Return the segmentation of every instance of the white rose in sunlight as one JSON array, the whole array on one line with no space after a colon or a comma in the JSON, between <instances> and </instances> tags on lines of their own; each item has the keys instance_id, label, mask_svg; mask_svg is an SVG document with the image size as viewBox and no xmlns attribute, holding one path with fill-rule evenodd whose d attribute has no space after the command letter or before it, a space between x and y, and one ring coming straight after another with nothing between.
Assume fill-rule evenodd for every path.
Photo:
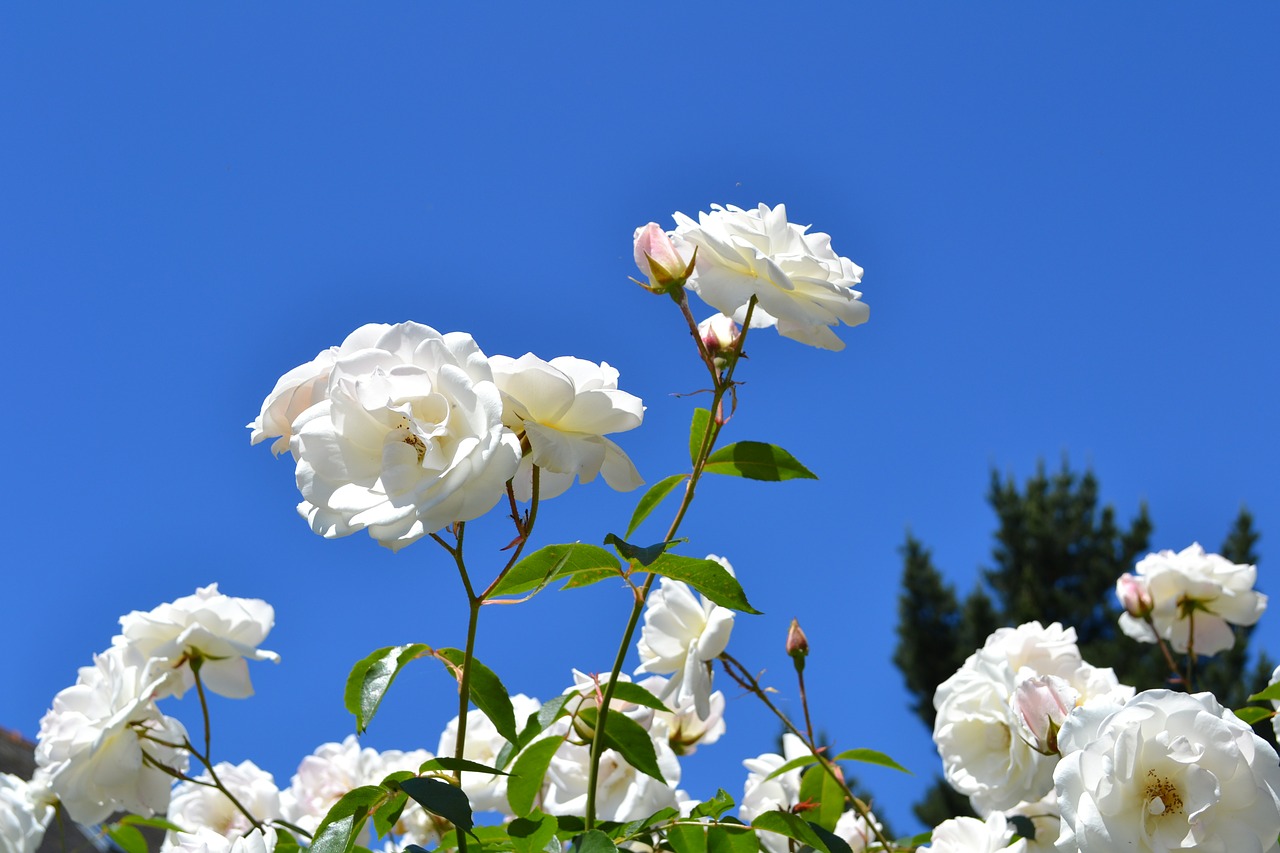
<instances>
[{"instance_id":1,"label":"white rose in sunlight","mask_svg":"<svg viewBox=\"0 0 1280 853\"><path fill-rule=\"evenodd\" d=\"M176 833L174 844L166 849L178 853L273 853L277 842L276 831L270 827L253 831L244 836L226 837L213 830L202 827L192 832Z\"/></svg>"},{"instance_id":2,"label":"white rose in sunlight","mask_svg":"<svg viewBox=\"0 0 1280 853\"><path fill-rule=\"evenodd\" d=\"M1207 554L1197 542L1180 552L1164 551L1147 555L1135 567L1135 575L1144 585L1155 630L1143 620L1127 612L1120 615L1119 624L1125 634L1139 641L1154 643L1159 635L1181 654L1193 649L1196 655L1213 655L1231 648L1236 640L1231 625L1249 626L1256 623L1265 609L1268 597L1253 589L1256 579L1256 566L1234 564L1218 554Z\"/></svg>"},{"instance_id":3,"label":"white rose in sunlight","mask_svg":"<svg viewBox=\"0 0 1280 853\"><path fill-rule=\"evenodd\" d=\"M1111 669L1093 667L1081 659L1074 630L1055 623L1045 626L1033 621L1014 628L1001 628L988 637L982 648L971 655L957 672L938 687L934 697L935 711L934 739L942 759L947 781L959 792L969 797L976 812L983 814L1041 798L1051 790L1056 755L1045 755L1051 722L1047 702L1032 709L1031 696L1018 701L1018 687L1025 682L1046 677L1060 680L1055 698L1078 705L1103 697L1123 701L1132 695L1132 688L1119 684ZM1024 711L1045 712L1045 719L1023 720ZM1043 735L1046 741L1042 749L1037 735Z\"/></svg>"},{"instance_id":4,"label":"white rose in sunlight","mask_svg":"<svg viewBox=\"0 0 1280 853\"><path fill-rule=\"evenodd\" d=\"M608 485L618 491L629 491L644 483L626 454L605 435L631 430L642 423L644 407L640 399L617 388L618 372L606 363L597 364L565 355L545 362L530 353L515 359L505 356L493 356L489 361L504 404L503 421L511 430L527 439L531 452L524 456L514 483L518 500L531 499L531 466L538 465L540 472L539 498L552 498L564 492L576 478L584 484L601 474Z\"/></svg>"},{"instance_id":5,"label":"white rose in sunlight","mask_svg":"<svg viewBox=\"0 0 1280 853\"><path fill-rule=\"evenodd\" d=\"M47 827L53 815L53 809L38 796L33 794L27 782L12 774L0 773L0 853L34 853L39 848Z\"/></svg>"},{"instance_id":6,"label":"white rose in sunlight","mask_svg":"<svg viewBox=\"0 0 1280 853\"><path fill-rule=\"evenodd\" d=\"M1271 724L1278 740L1280 738L1280 713L1279 713L1271 718ZM1280 666L1277 666L1272 675L1268 687L1273 686L1280 682ZM1274 710L1280 712L1280 701L1272 700L1271 703Z\"/></svg>"},{"instance_id":7,"label":"white rose in sunlight","mask_svg":"<svg viewBox=\"0 0 1280 853\"><path fill-rule=\"evenodd\" d=\"M957 817L946 821L933 830L931 844L919 848L919 853L994 853L1001 850L1022 853L1025 849L1025 842L1021 840L1010 844L1014 828L1009 825L1003 814L996 812L988 816L985 821L970 817Z\"/></svg>"},{"instance_id":8,"label":"white rose in sunlight","mask_svg":"<svg viewBox=\"0 0 1280 853\"><path fill-rule=\"evenodd\" d=\"M113 638L113 644L143 662L148 661L157 676L168 670L169 675L157 694L157 698L172 695L180 697L195 683L189 660L196 652L203 659L200 671L201 680L209 691L231 698L245 698L253 694L246 660L279 662L277 653L257 648L274 625L274 609L263 600L232 597L219 593L216 583L147 612L135 611L120 618L122 634Z\"/></svg>"},{"instance_id":9,"label":"white rose in sunlight","mask_svg":"<svg viewBox=\"0 0 1280 853\"><path fill-rule=\"evenodd\" d=\"M861 853L876 842L876 831L883 831L883 827L874 814L870 814L870 823L854 810L848 810L841 814L833 830L833 834L841 838L848 844L853 853Z\"/></svg>"},{"instance_id":10,"label":"white rose in sunlight","mask_svg":"<svg viewBox=\"0 0 1280 853\"><path fill-rule=\"evenodd\" d=\"M187 734L181 723L160 713L152 699L159 684L143 667L127 663L120 649L114 648L94 657L94 665L80 669L77 684L60 691L42 719L35 756L52 790L75 822L90 825L101 822L117 810L148 816L167 811L172 777L144 761L144 753L167 767L182 771L187 767L187 752L146 739L152 737L168 743L183 743Z\"/></svg>"},{"instance_id":11,"label":"white rose in sunlight","mask_svg":"<svg viewBox=\"0 0 1280 853\"><path fill-rule=\"evenodd\" d=\"M281 793L281 805L284 819L301 827L313 833L329 809L347 792L362 785L379 784L386 774L384 760L378 752L370 748L361 748L355 735L348 735L342 743L326 743L302 760L288 790ZM367 826L360 836L367 839L368 831Z\"/></svg>"},{"instance_id":12,"label":"white rose in sunlight","mask_svg":"<svg viewBox=\"0 0 1280 853\"><path fill-rule=\"evenodd\" d=\"M395 550L454 522L475 519L496 505L520 462L519 440L502 422L502 402L486 357L468 334L440 332L413 322L389 327L370 345L335 357L325 397L300 414L292 425L291 451L297 461L296 480L304 498L298 509L316 532L330 539L365 529L377 542Z\"/></svg>"},{"instance_id":13,"label":"white rose in sunlight","mask_svg":"<svg viewBox=\"0 0 1280 853\"><path fill-rule=\"evenodd\" d=\"M1038 801L1021 803L1002 812L1016 833L1024 839L1026 853L1055 853L1057 840L1060 833L1060 818L1056 792L1051 792Z\"/></svg>"},{"instance_id":14,"label":"white rose in sunlight","mask_svg":"<svg viewBox=\"0 0 1280 853\"><path fill-rule=\"evenodd\" d=\"M831 248L829 235L787 222L784 204L771 208L762 203L754 211L714 204L710 213L700 212L697 223L683 213L675 213L675 245L682 255L691 254L685 246L697 247L695 271L687 286L713 307L741 323L752 295L759 299L751 321L752 327L774 326L785 337L828 350L843 350L844 344L829 328L842 322L852 327L868 320L869 309L853 286L860 282L863 270L847 258L837 255Z\"/></svg>"},{"instance_id":15,"label":"white rose in sunlight","mask_svg":"<svg viewBox=\"0 0 1280 853\"><path fill-rule=\"evenodd\" d=\"M1063 756L1054 775L1061 815L1059 849L1093 853L1116 851L1218 850L1227 853L1272 850L1280 830L1280 760L1272 748L1208 692L1191 695L1164 690L1143 691L1100 721L1070 717L1058 737Z\"/></svg>"},{"instance_id":16,"label":"white rose in sunlight","mask_svg":"<svg viewBox=\"0 0 1280 853\"><path fill-rule=\"evenodd\" d=\"M601 820L628 821L644 818L663 808L677 806L676 789L681 777L679 761L664 740L658 739L654 743L659 769L668 784L637 771L614 750L608 748L601 753L596 800L597 813ZM553 756L548 769L542 808L548 815L581 815L585 813L590 748L565 741Z\"/></svg>"},{"instance_id":17,"label":"white rose in sunlight","mask_svg":"<svg viewBox=\"0 0 1280 853\"><path fill-rule=\"evenodd\" d=\"M246 426L251 430L251 444L257 444L267 438L276 438L270 449L277 456L289 449L293 423L302 412L327 396L330 371L338 357L375 345L377 340L391 327L385 324L368 324L352 332L340 346L331 347L319 353L312 361L294 368L281 377L263 403L258 418Z\"/></svg>"},{"instance_id":18,"label":"white rose in sunlight","mask_svg":"<svg viewBox=\"0 0 1280 853\"><path fill-rule=\"evenodd\" d=\"M167 817L169 821L187 832L208 829L230 840L250 834L254 827L246 816L219 788L209 786L213 778L205 773L197 776L195 782L183 781L174 787ZM215 765L218 780L261 823L282 818L280 793L271 774L260 769L250 760L236 766L224 761ZM163 849L172 849L180 845L177 832L169 832Z\"/></svg>"},{"instance_id":19,"label":"white rose in sunlight","mask_svg":"<svg viewBox=\"0 0 1280 853\"><path fill-rule=\"evenodd\" d=\"M705 720L711 715L711 664L727 647L734 621L734 612L697 595L684 583L661 577L659 588L651 593L644 612L644 624L637 647L641 662L636 673L671 674L659 698L680 704L692 700L698 717Z\"/></svg>"},{"instance_id":20,"label":"white rose in sunlight","mask_svg":"<svg viewBox=\"0 0 1280 853\"><path fill-rule=\"evenodd\" d=\"M507 742L499 733L488 716L478 709L468 711L463 758L492 767L497 766L497 756ZM506 798L507 777L475 772L462 772L461 785L475 811L493 811L511 814ZM540 701L521 694L510 696L515 716L517 729L522 729L530 715L537 712L541 705ZM452 757L455 753L459 718L455 716L447 725L439 740L437 754Z\"/></svg>"},{"instance_id":21,"label":"white rose in sunlight","mask_svg":"<svg viewBox=\"0 0 1280 853\"><path fill-rule=\"evenodd\" d=\"M742 761L748 773L739 807L739 818L748 825L763 812L777 810L788 811L798 803L802 769L796 767L770 779L766 778L785 763L810 753L799 738L789 732L783 735L783 755L768 753ZM762 831L757 834L761 844L770 853L786 853L790 849L788 839L778 834Z\"/></svg>"},{"instance_id":22,"label":"white rose in sunlight","mask_svg":"<svg viewBox=\"0 0 1280 853\"><path fill-rule=\"evenodd\" d=\"M724 723L725 697L721 691L714 691L709 698L709 714L705 720L698 716L692 696L686 696L680 701L667 701L670 712L654 711L651 730L655 737L664 736L677 756L692 755L696 750L698 745L715 743L724 733L726 728ZM653 676L639 683L656 696L665 693L668 680L659 676Z\"/></svg>"}]
</instances>

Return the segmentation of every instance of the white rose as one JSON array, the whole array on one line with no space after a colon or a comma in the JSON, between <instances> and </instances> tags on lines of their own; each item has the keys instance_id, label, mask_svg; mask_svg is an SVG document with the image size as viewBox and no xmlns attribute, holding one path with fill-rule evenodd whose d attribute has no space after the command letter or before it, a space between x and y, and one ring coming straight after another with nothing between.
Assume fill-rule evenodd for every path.
<instances>
[{"instance_id":1,"label":"white rose","mask_svg":"<svg viewBox=\"0 0 1280 853\"><path fill-rule=\"evenodd\" d=\"M370 345L335 356L324 396L297 416L292 425L291 450L296 461L297 482L304 499L298 509L317 533L333 539L365 528L376 541L395 550L454 522L474 519L494 507L520 462L519 440L502 422L502 402L486 357L468 334L443 334L413 322L389 327Z\"/></svg>"},{"instance_id":2,"label":"white rose","mask_svg":"<svg viewBox=\"0 0 1280 853\"><path fill-rule=\"evenodd\" d=\"M943 760L946 779L959 792L969 797L980 815L1042 797L1051 790L1056 755L1045 755L1035 732L1048 732L1047 721L1024 721L1016 696L1020 684L1049 676L1061 680L1058 696L1068 698L1077 706L1104 695L1122 701L1132 695L1132 689L1119 684L1112 670L1093 667L1081 659L1074 630L1055 623L1046 626L1034 621L1012 628L1001 628L988 637L982 648L969 657L959 670L939 687L934 695L935 716L934 739Z\"/></svg>"},{"instance_id":3,"label":"white rose","mask_svg":"<svg viewBox=\"0 0 1280 853\"><path fill-rule=\"evenodd\" d=\"M870 823L855 811L851 810L842 813L833 830L833 834L844 840L850 847L852 853L861 853L876 842L876 832L884 830L880 822L872 813Z\"/></svg>"},{"instance_id":4,"label":"white rose","mask_svg":"<svg viewBox=\"0 0 1280 853\"><path fill-rule=\"evenodd\" d=\"M1280 829L1280 760L1272 748L1208 692L1191 695L1164 690L1144 691L1100 721L1085 715L1069 717L1058 737L1062 755L1054 777L1062 819L1058 849L1094 853L1117 851L1217 850L1232 853L1273 849Z\"/></svg>"},{"instance_id":5,"label":"white rose","mask_svg":"<svg viewBox=\"0 0 1280 853\"><path fill-rule=\"evenodd\" d=\"M531 447L514 479L518 500L531 499L531 467L536 464L540 469L539 498L552 498L564 492L576 478L585 484L601 473L609 486L620 491L630 491L643 483L629 457L605 435L631 430L642 423L644 407L640 399L617 388L618 372L606 363L599 364L568 356L545 361L529 353L517 359L494 355L489 361L504 404L503 422L518 435L525 437Z\"/></svg>"},{"instance_id":6,"label":"white rose","mask_svg":"<svg viewBox=\"0 0 1280 853\"><path fill-rule=\"evenodd\" d=\"M597 780L596 807L598 817L603 820L624 822L644 818L663 808L677 806L676 789L681 777L679 761L664 740L658 739L654 743L659 769L666 781L666 785L632 767L613 749L602 751ZM590 747L573 744L566 739L553 757L548 768L542 810L551 815L583 815L586 805Z\"/></svg>"},{"instance_id":7,"label":"white rose","mask_svg":"<svg viewBox=\"0 0 1280 853\"><path fill-rule=\"evenodd\" d=\"M34 796L27 782L12 774L0 773L0 853L34 853L39 848L54 810L38 796Z\"/></svg>"},{"instance_id":8,"label":"white rose","mask_svg":"<svg viewBox=\"0 0 1280 853\"><path fill-rule=\"evenodd\" d=\"M794 768L770 779L768 777L785 763L810 753L799 738L789 732L783 735L783 755L768 753L742 761L748 774L739 808L739 818L748 825L763 812L776 810L789 811L798 802L802 768ZM789 839L777 834L763 831L757 834L761 845L771 853L788 853Z\"/></svg>"},{"instance_id":9,"label":"white rose","mask_svg":"<svg viewBox=\"0 0 1280 853\"><path fill-rule=\"evenodd\" d=\"M208 828L202 827L190 833L177 833L173 845L167 849L176 853L272 853L277 843L276 831L270 827L260 830L254 830L246 835L237 837L228 837Z\"/></svg>"},{"instance_id":10,"label":"white rose","mask_svg":"<svg viewBox=\"0 0 1280 853\"><path fill-rule=\"evenodd\" d=\"M284 819L313 833L331 807L347 792L362 785L379 784L386 774L384 760L378 752L370 748L361 748L355 736L350 734L342 743L326 743L302 760L288 790L282 793L281 804ZM367 838L367 826L361 838Z\"/></svg>"},{"instance_id":11,"label":"white rose","mask_svg":"<svg viewBox=\"0 0 1280 853\"><path fill-rule=\"evenodd\" d=\"M1280 739L1280 713L1276 714L1271 719L1272 726L1277 738ZM1280 683L1280 665L1273 672L1269 686ZM1280 712L1280 705L1280 701L1272 700L1271 703L1275 711Z\"/></svg>"},{"instance_id":12,"label":"white rose","mask_svg":"<svg viewBox=\"0 0 1280 853\"><path fill-rule=\"evenodd\" d=\"M52 790L74 821L88 825L99 823L119 809L144 816L167 811L172 777L144 761L144 755L174 770L185 771L188 753L148 739L152 737L167 743L183 743L187 735L181 723L160 713L152 699L162 679L153 679L143 667L127 663L120 649L114 648L94 657L94 665L80 669L77 683L59 692L41 722L35 757Z\"/></svg>"},{"instance_id":13,"label":"white rose","mask_svg":"<svg viewBox=\"0 0 1280 853\"><path fill-rule=\"evenodd\" d=\"M712 205L711 213L701 212L697 223L679 211L673 215L677 225L673 237L681 256L692 253L687 247L696 247L695 272L687 286L713 307L741 323L752 295L759 300L752 316L752 327L775 326L781 335L823 349L841 350L845 344L828 328L842 322L852 327L868 320L869 309L852 286L860 283L863 269L831 249L829 236L788 222L784 204L771 208L763 204L753 211L731 206Z\"/></svg>"},{"instance_id":14,"label":"white rose","mask_svg":"<svg viewBox=\"0 0 1280 853\"><path fill-rule=\"evenodd\" d=\"M659 698L681 704L691 699L700 719L707 720L711 713L710 702L713 661L726 649L734 623L734 612L697 595L684 583L661 577L659 589L651 593L644 612L644 624L637 646L641 663L635 672L671 675Z\"/></svg>"},{"instance_id":15,"label":"white rose","mask_svg":"<svg viewBox=\"0 0 1280 853\"><path fill-rule=\"evenodd\" d=\"M705 720L698 716L693 697L688 695L680 701L668 701L671 712L654 711L651 730L655 736L664 736L672 749L678 756L691 755L696 751L698 745L715 743L726 731L724 719L725 697L721 691L713 691L709 698L709 714ZM665 693L668 680L658 676L653 676L639 683L656 696Z\"/></svg>"},{"instance_id":16,"label":"white rose","mask_svg":"<svg viewBox=\"0 0 1280 853\"><path fill-rule=\"evenodd\" d=\"M468 711L463 758L495 768L498 755L507 742L498 732L491 720L479 709ZM506 798L507 777L475 772L462 772L461 785L475 811L492 811L511 814ZM518 729L522 728L530 715L537 712L541 705L540 701L521 694L510 696ZM448 724L440 738L437 754L452 757L455 753L459 718L455 716Z\"/></svg>"},{"instance_id":17,"label":"white rose","mask_svg":"<svg viewBox=\"0 0 1280 853\"><path fill-rule=\"evenodd\" d=\"M1256 579L1256 566L1236 564L1217 554L1207 554L1197 542L1180 552L1163 551L1145 556L1135 567L1136 581L1125 583L1144 584L1154 629L1143 620L1125 612L1119 618L1120 626L1126 635L1143 642L1156 642L1157 635L1170 643L1175 651L1183 653L1193 649L1196 655L1213 655L1231 648L1236 640L1230 624L1246 626L1256 624L1266 606L1267 597L1253 589Z\"/></svg>"},{"instance_id":18,"label":"white rose","mask_svg":"<svg viewBox=\"0 0 1280 853\"><path fill-rule=\"evenodd\" d=\"M231 698L245 698L253 694L246 660L279 662L277 653L256 648L274 625L274 609L263 600L230 597L219 593L216 584L197 589L194 595L182 597L147 612L135 611L119 619L123 634L113 638L113 644L142 661L150 661L156 675L169 673L156 698L172 695L180 697L195 683L189 659L194 651L202 658L201 681L212 692Z\"/></svg>"},{"instance_id":19,"label":"white rose","mask_svg":"<svg viewBox=\"0 0 1280 853\"><path fill-rule=\"evenodd\" d=\"M957 817L946 821L933 830L931 844L919 848L919 853L994 853L1001 850L1023 853L1026 844L1022 840L1009 844L1014 831L1001 812L993 812L985 821L970 817Z\"/></svg>"},{"instance_id":20,"label":"white rose","mask_svg":"<svg viewBox=\"0 0 1280 853\"><path fill-rule=\"evenodd\" d=\"M1055 853L1057 840L1060 833L1060 819L1056 793L1052 791L1042 799L1032 802L1024 802L1002 812L1017 834L1022 835L1021 829L1015 819L1024 818L1030 822L1030 836L1023 835L1026 853Z\"/></svg>"},{"instance_id":21,"label":"white rose","mask_svg":"<svg viewBox=\"0 0 1280 853\"><path fill-rule=\"evenodd\" d=\"M194 782L184 781L174 787L167 817L169 821L187 832L207 829L229 839L245 836L253 830L253 824L222 790L209 786L213 778L206 773L198 776ZM271 774L260 769L252 761L245 761L238 765L222 762L215 765L218 781L261 823L282 818L280 793ZM169 832L163 849L172 849L179 846L178 833Z\"/></svg>"},{"instance_id":22,"label":"white rose","mask_svg":"<svg viewBox=\"0 0 1280 853\"><path fill-rule=\"evenodd\" d=\"M329 376L337 357L375 345L377 340L391 327L385 324L368 324L352 332L341 345L321 351L312 361L294 368L282 376L263 403L258 418L246 426L251 430L251 444L256 444L267 438L276 438L270 449L277 456L289 449L293 423L302 412L327 396Z\"/></svg>"}]
</instances>

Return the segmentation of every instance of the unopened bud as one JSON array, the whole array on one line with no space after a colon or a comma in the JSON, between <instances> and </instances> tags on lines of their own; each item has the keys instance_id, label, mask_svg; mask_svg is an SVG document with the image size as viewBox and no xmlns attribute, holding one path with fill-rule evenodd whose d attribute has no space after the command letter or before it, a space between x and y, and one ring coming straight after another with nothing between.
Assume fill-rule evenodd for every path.
<instances>
[{"instance_id":1,"label":"unopened bud","mask_svg":"<svg viewBox=\"0 0 1280 853\"><path fill-rule=\"evenodd\" d=\"M1139 618L1144 618L1152 612L1153 604L1145 579L1130 573L1126 573L1117 580L1116 593L1122 607L1132 616Z\"/></svg>"},{"instance_id":2,"label":"unopened bud","mask_svg":"<svg viewBox=\"0 0 1280 853\"><path fill-rule=\"evenodd\" d=\"M682 258L669 236L657 223L652 222L634 232L634 259L639 270L648 280L648 289L655 293L673 293L684 287L685 283L693 271L695 261Z\"/></svg>"},{"instance_id":3,"label":"unopened bud","mask_svg":"<svg viewBox=\"0 0 1280 853\"><path fill-rule=\"evenodd\" d=\"M808 655L809 649L807 638L796 619L793 619L789 628L786 641L786 653L800 664L803 658Z\"/></svg>"},{"instance_id":4,"label":"unopened bud","mask_svg":"<svg viewBox=\"0 0 1280 853\"><path fill-rule=\"evenodd\" d=\"M1022 724L1021 735L1026 742L1039 752L1050 755L1058 753L1057 734L1068 715L1075 707L1081 695L1068 682L1057 676L1044 675L1025 679L1016 687L1011 702L1017 716Z\"/></svg>"},{"instance_id":5,"label":"unopened bud","mask_svg":"<svg viewBox=\"0 0 1280 853\"><path fill-rule=\"evenodd\" d=\"M716 314L699 323L698 332L704 346L715 361L717 367L723 369L727 362L727 356L734 352L741 330L731 318L723 314Z\"/></svg>"}]
</instances>

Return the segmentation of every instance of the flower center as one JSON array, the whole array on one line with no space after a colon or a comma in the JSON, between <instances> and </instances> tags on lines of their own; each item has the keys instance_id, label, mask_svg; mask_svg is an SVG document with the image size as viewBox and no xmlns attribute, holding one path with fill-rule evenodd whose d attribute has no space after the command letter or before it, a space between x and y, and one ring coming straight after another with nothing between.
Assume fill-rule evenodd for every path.
<instances>
[{"instance_id":1,"label":"flower center","mask_svg":"<svg viewBox=\"0 0 1280 853\"><path fill-rule=\"evenodd\" d=\"M1182 814L1184 810L1181 796L1175 784L1167 777L1158 775L1154 769L1149 769L1147 773L1144 795L1145 808L1148 815L1158 817L1166 815L1175 815Z\"/></svg>"}]
</instances>

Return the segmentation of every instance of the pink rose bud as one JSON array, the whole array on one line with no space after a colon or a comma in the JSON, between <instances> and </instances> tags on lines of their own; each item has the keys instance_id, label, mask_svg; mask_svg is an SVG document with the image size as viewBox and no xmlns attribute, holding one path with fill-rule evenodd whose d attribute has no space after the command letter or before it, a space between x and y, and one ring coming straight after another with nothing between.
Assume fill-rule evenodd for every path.
<instances>
[{"instance_id":1,"label":"pink rose bud","mask_svg":"<svg viewBox=\"0 0 1280 853\"><path fill-rule=\"evenodd\" d=\"M638 269L649 279L649 289L656 293L670 292L682 287L693 270L693 261L687 262L682 258L666 232L656 223L652 222L634 232L634 256Z\"/></svg>"},{"instance_id":2,"label":"pink rose bud","mask_svg":"<svg viewBox=\"0 0 1280 853\"><path fill-rule=\"evenodd\" d=\"M699 334L708 352L713 356L717 356L733 349L740 335L740 330L731 318L723 314L716 314L699 323L698 328Z\"/></svg>"},{"instance_id":3,"label":"pink rose bud","mask_svg":"<svg viewBox=\"0 0 1280 853\"><path fill-rule=\"evenodd\" d=\"M788 655L794 658L800 658L806 656L809 652L809 648L807 638L796 619L793 619L788 630L786 641L786 651Z\"/></svg>"},{"instance_id":4,"label":"pink rose bud","mask_svg":"<svg viewBox=\"0 0 1280 853\"><path fill-rule=\"evenodd\" d=\"M1025 679L1018 684L1010 700L1016 715L1022 723L1021 735L1032 747L1043 754L1049 755L1058 753L1057 734L1067 716L1075 707L1081 695L1065 680L1056 676L1043 675Z\"/></svg>"},{"instance_id":5,"label":"pink rose bud","mask_svg":"<svg viewBox=\"0 0 1280 853\"><path fill-rule=\"evenodd\" d=\"M1126 573L1117 580L1116 591L1117 596L1123 608L1131 615L1141 619L1151 613L1153 605L1145 579L1130 573Z\"/></svg>"}]
</instances>

